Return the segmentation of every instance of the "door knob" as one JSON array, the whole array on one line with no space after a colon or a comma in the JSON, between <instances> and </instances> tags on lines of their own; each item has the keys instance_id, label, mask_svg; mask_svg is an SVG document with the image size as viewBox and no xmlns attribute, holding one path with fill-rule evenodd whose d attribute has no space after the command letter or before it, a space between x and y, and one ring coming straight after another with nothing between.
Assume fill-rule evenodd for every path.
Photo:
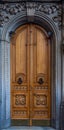
<instances>
[{"instance_id":1,"label":"door knob","mask_svg":"<svg viewBox=\"0 0 64 130\"><path fill-rule=\"evenodd\" d=\"M38 82L39 84L43 84L44 82L43 78L39 78Z\"/></svg>"},{"instance_id":2,"label":"door knob","mask_svg":"<svg viewBox=\"0 0 64 130\"><path fill-rule=\"evenodd\" d=\"M17 82L18 84L22 84L23 81L22 81L21 77L19 77Z\"/></svg>"}]
</instances>

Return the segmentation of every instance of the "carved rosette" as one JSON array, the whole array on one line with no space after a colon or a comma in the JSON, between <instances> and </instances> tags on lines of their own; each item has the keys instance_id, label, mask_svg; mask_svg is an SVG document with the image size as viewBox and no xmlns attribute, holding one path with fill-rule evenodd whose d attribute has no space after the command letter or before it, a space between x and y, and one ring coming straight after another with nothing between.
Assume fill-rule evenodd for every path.
<instances>
[{"instance_id":1,"label":"carved rosette","mask_svg":"<svg viewBox=\"0 0 64 130\"><path fill-rule=\"evenodd\" d=\"M3 24L8 22L11 18L13 16L14 16L20 12L25 11L27 11L27 15L33 15L37 12L45 13L48 17L50 17L57 25L58 23L59 28L61 25L61 20L62 6L59 4L50 3L48 4L37 2L23 2L19 3L9 3L5 4L7 3L3 4L0 4L0 26L3 26Z\"/></svg>"},{"instance_id":2,"label":"carved rosette","mask_svg":"<svg viewBox=\"0 0 64 130\"><path fill-rule=\"evenodd\" d=\"M15 104L16 106L21 105L19 106L23 105L26 105L26 96L21 94L16 94L15 97Z\"/></svg>"},{"instance_id":3,"label":"carved rosette","mask_svg":"<svg viewBox=\"0 0 64 130\"><path fill-rule=\"evenodd\" d=\"M39 106L44 107L47 105L47 96L42 94L35 94L34 97L35 101L34 99L34 106L41 107Z\"/></svg>"}]
</instances>

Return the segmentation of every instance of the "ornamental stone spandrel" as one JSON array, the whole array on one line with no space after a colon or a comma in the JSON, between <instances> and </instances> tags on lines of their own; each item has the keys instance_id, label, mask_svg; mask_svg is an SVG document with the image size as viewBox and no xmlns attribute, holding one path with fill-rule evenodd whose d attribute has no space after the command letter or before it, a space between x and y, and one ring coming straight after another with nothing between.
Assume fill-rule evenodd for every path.
<instances>
[{"instance_id":1,"label":"ornamental stone spandrel","mask_svg":"<svg viewBox=\"0 0 64 130\"><path fill-rule=\"evenodd\" d=\"M58 24L59 29L61 26L61 22L62 22L61 18L62 10L62 5L61 4L49 3L44 4L46 3L36 2L22 2L20 3L6 3L0 4L0 26L2 26L6 23L9 22L10 19L16 15L20 13L26 12L27 14L27 16L35 16L35 13L38 12L43 13L49 17L53 20L55 24Z\"/></svg>"}]
</instances>

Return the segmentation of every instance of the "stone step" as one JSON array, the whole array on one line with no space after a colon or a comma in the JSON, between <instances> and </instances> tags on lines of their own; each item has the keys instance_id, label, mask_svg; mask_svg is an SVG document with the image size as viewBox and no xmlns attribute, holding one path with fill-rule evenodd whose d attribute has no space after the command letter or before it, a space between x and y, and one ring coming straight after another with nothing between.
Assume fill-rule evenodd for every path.
<instances>
[{"instance_id":1,"label":"stone step","mask_svg":"<svg viewBox=\"0 0 64 130\"><path fill-rule=\"evenodd\" d=\"M27 126L15 126L11 127L4 129L1 130L56 130L54 128L48 127L41 127L29 126L31 127Z\"/></svg>"}]
</instances>

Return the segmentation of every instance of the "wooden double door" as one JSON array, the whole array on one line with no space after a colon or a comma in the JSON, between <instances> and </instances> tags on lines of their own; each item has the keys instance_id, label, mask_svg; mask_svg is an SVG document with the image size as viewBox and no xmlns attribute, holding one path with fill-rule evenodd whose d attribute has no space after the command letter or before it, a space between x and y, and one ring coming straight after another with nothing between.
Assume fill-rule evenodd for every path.
<instances>
[{"instance_id":1,"label":"wooden double door","mask_svg":"<svg viewBox=\"0 0 64 130\"><path fill-rule=\"evenodd\" d=\"M43 121L50 121L50 45L49 40L45 31L45 30L40 27L40 26L32 24L26 24L16 30L14 35L12 36L11 41L11 119L13 120L27 121L27 119L29 123L27 125L37 125L39 124L34 122L39 122L39 121L43 123Z\"/></svg>"}]
</instances>

